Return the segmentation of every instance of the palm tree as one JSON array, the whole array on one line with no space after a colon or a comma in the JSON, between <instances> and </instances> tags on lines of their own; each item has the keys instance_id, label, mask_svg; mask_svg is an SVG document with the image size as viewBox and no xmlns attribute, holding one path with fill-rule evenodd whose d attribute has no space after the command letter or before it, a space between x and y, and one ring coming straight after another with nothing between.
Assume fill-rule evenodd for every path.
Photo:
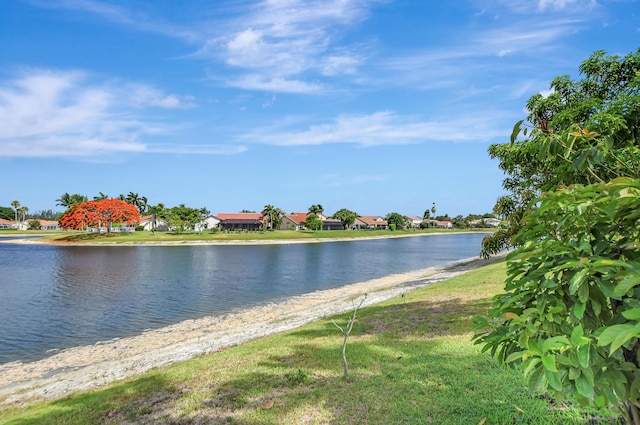
<instances>
[{"instance_id":1,"label":"palm tree","mask_svg":"<svg viewBox=\"0 0 640 425\"><path fill-rule=\"evenodd\" d=\"M265 205L261 213L263 217L268 218L267 224L267 229L273 229L273 216L275 209L276 208L272 205Z\"/></svg>"},{"instance_id":2,"label":"palm tree","mask_svg":"<svg viewBox=\"0 0 640 425\"><path fill-rule=\"evenodd\" d=\"M434 201L432 205L431 211L434 217L434 221L435 220L436 214L436 206ZM435 228L435 223L433 223L433 224Z\"/></svg>"},{"instance_id":3,"label":"palm tree","mask_svg":"<svg viewBox=\"0 0 640 425\"><path fill-rule=\"evenodd\" d=\"M99 201L104 200L109 198L108 195L104 194L103 192L99 192L99 194L98 196L94 196L93 200L95 201Z\"/></svg>"},{"instance_id":4,"label":"palm tree","mask_svg":"<svg viewBox=\"0 0 640 425\"><path fill-rule=\"evenodd\" d=\"M29 208L27 206L23 206L18 209L18 211L21 216L21 222L25 221L27 212L28 212Z\"/></svg>"},{"instance_id":5,"label":"palm tree","mask_svg":"<svg viewBox=\"0 0 640 425\"><path fill-rule=\"evenodd\" d=\"M15 218L16 224L18 221L18 209L20 206L21 205L19 201L15 200L12 203L11 201L11 205L15 210Z\"/></svg>"},{"instance_id":6,"label":"palm tree","mask_svg":"<svg viewBox=\"0 0 640 425\"><path fill-rule=\"evenodd\" d=\"M71 195L68 193L64 193L60 198L56 199L56 205L66 207L64 208L69 208L71 205Z\"/></svg>"},{"instance_id":7,"label":"palm tree","mask_svg":"<svg viewBox=\"0 0 640 425\"><path fill-rule=\"evenodd\" d=\"M148 204L147 205L148 199L144 196L140 197L138 193L129 192L129 193L124 200L128 203L135 206L139 211L141 215L145 210Z\"/></svg>"},{"instance_id":8,"label":"palm tree","mask_svg":"<svg viewBox=\"0 0 640 425\"><path fill-rule=\"evenodd\" d=\"M157 220L158 214L162 212L165 209L164 204L160 203L157 205L153 206L149 206L148 210L152 217L151 223L152 227L152 232L156 232L155 231L157 227Z\"/></svg>"},{"instance_id":9,"label":"palm tree","mask_svg":"<svg viewBox=\"0 0 640 425\"><path fill-rule=\"evenodd\" d=\"M272 225L274 229L278 229L280 226L282 222L282 220L285 214L286 214L285 211L279 208L275 208L272 215Z\"/></svg>"},{"instance_id":10,"label":"palm tree","mask_svg":"<svg viewBox=\"0 0 640 425\"><path fill-rule=\"evenodd\" d=\"M69 209L77 205L87 201L87 197L83 195L77 194L70 195L69 193L64 193L60 198L56 200L57 204L56 205L64 206L65 208Z\"/></svg>"}]
</instances>

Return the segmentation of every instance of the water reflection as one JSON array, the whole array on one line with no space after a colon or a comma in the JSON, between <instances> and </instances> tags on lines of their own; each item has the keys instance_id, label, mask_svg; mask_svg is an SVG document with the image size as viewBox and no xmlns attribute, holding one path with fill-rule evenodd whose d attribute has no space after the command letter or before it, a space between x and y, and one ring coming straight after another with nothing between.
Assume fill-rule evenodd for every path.
<instances>
[{"instance_id":1,"label":"water reflection","mask_svg":"<svg viewBox=\"0 0 640 425\"><path fill-rule=\"evenodd\" d=\"M0 244L0 363L16 360L33 360L45 357L48 350L94 343L98 341L140 333L145 329L161 327L184 320L225 313L234 309L266 303L299 294L338 287L347 284L423 268L477 255L483 234L452 234L425 237L305 244L250 246L108 247L61 247L41 245Z\"/></svg>"}]
</instances>

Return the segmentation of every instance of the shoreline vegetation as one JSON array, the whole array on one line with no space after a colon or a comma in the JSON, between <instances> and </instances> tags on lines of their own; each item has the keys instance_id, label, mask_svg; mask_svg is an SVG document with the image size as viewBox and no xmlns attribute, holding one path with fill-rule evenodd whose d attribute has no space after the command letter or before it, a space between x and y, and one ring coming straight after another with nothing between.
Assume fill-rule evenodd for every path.
<instances>
[{"instance_id":1,"label":"shoreline vegetation","mask_svg":"<svg viewBox=\"0 0 640 425\"><path fill-rule=\"evenodd\" d=\"M475 230L463 229L415 229L413 230L355 230L293 231L287 230L240 232L185 232L181 233L167 232L141 232L100 234L93 232L39 232L25 231L21 232L13 231L0 231L0 242L11 243L17 243L71 245L98 245L102 246L117 245L144 245L169 246L174 245L239 244L284 244L326 242L422 236L443 234L462 233L492 233L493 229L479 229ZM6 237L18 238L10 240L2 240Z\"/></svg>"},{"instance_id":2,"label":"shoreline vegetation","mask_svg":"<svg viewBox=\"0 0 640 425\"><path fill-rule=\"evenodd\" d=\"M40 362L0 364L0 424L61 423L157 424L226 423L249 424L309 423L440 423L447 424L512 423L564 424L611 423L609 419L571 404L556 405L553 400L529 394L525 380L519 373L499 365L471 341L472 318L487 311L494 295L502 291L506 268L503 259L486 260L474 258L453 263L444 268L433 268L318 292L205 321L193 320L131 338L124 338L66 350ZM345 349L351 373L348 382L342 375L341 351L342 337L334 323L343 325L366 292L366 298ZM168 342L164 347L144 345L140 342Z\"/></svg>"}]
</instances>

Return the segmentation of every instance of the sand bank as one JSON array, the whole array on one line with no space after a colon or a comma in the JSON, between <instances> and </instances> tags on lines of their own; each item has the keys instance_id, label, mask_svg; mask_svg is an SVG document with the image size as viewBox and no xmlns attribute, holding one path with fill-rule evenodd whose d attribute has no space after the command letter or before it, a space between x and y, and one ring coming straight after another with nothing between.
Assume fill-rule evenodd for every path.
<instances>
[{"instance_id":1,"label":"sand bank","mask_svg":"<svg viewBox=\"0 0 640 425\"><path fill-rule=\"evenodd\" d=\"M42 360L28 363L13 362L0 365L0 405L9 403L23 405L43 399L55 399L75 391L98 387L110 382L144 372L152 368L188 359L200 354L209 353L259 337L295 328L312 321L331 315L349 311L352 307L352 300L367 293L365 306L395 297L414 289L462 274L476 267L487 264L487 260L472 258L451 263L441 268L430 268L408 273L392 275L335 289L314 292L273 303L228 314L186 321L167 327L147 331L140 335L99 342L93 345L70 348L54 354Z\"/></svg>"}]
</instances>

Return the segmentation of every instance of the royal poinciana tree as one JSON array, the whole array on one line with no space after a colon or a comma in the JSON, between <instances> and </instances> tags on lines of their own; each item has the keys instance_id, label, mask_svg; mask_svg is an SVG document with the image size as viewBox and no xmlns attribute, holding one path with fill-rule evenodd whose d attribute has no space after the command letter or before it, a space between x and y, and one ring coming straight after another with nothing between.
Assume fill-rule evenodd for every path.
<instances>
[{"instance_id":1,"label":"royal poinciana tree","mask_svg":"<svg viewBox=\"0 0 640 425\"><path fill-rule=\"evenodd\" d=\"M491 146L490 151L507 175L503 185L511 193L497 202L496 213L506 217L511 227L484 240L484 253L492 254L506 247L516 247L507 257L507 278L504 293L496 296L488 317L477 318L475 339L499 360L516 366L529 378L530 388L549 392L557 399L571 398L599 408L618 407L625 422L640 425L640 50L623 58L596 52L579 67L583 79L575 81L566 76L555 78L551 84L552 94L547 97L536 95L526 104L530 114L527 120L517 123L510 143ZM521 132L529 137L518 141Z\"/></svg>"},{"instance_id":2,"label":"royal poinciana tree","mask_svg":"<svg viewBox=\"0 0 640 425\"><path fill-rule=\"evenodd\" d=\"M87 201L74 206L61 217L59 221L60 228L80 230L90 227L106 227L108 232L113 224L137 224L140 220L140 215L138 209L133 205L118 199L106 199L98 201Z\"/></svg>"}]
</instances>

